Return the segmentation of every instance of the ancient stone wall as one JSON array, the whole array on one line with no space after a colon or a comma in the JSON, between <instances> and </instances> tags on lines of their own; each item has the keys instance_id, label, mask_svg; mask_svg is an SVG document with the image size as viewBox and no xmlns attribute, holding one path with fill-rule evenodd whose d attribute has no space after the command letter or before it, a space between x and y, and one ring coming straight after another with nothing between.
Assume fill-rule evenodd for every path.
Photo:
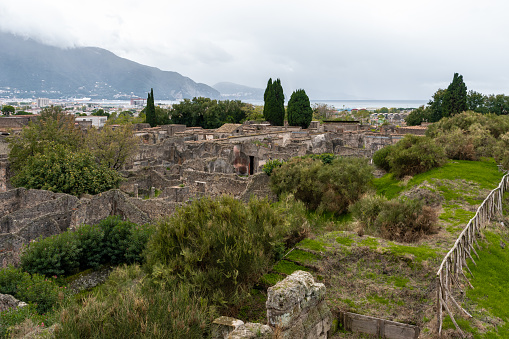
<instances>
[{"instance_id":1,"label":"ancient stone wall","mask_svg":"<svg viewBox=\"0 0 509 339\"><path fill-rule=\"evenodd\" d=\"M267 338L293 339L297 338L316 339L327 339L332 323L332 314L325 302L325 286L320 283L316 283L310 273L302 271L296 271L275 286L269 287L266 305L267 311L268 324L264 325L252 323L245 323L237 319L225 317L220 317L213 322L212 335L213 339L239 338Z\"/></svg>"}]
</instances>

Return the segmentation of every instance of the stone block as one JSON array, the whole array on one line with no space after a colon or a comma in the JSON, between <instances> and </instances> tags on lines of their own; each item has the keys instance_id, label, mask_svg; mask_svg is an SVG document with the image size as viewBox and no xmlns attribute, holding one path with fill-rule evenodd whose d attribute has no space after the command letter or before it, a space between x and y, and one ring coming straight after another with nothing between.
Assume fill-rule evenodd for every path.
<instances>
[{"instance_id":1,"label":"stone block","mask_svg":"<svg viewBox=\"0 0 509 339\"><path fill-rule=\"evenodd\" d=\"M234 318L222 316L213 321L211 330L213 339L223 339L228 338L230 333L234 331L238 328L244 325L243 321Z\"/></svg>"}]
</instances>

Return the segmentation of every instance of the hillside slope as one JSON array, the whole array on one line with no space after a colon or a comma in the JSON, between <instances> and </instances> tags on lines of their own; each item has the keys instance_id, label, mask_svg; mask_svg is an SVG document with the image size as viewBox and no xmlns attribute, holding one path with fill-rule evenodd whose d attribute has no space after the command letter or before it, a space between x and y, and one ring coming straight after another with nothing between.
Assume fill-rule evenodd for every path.
<instances>
[{"instance_id":1,"label":"hillside slope","mask_svg":"<svg viewBox=\"0 0 509 339\"><path fill-rule=\"evenodd\" d=\"M47 97L51 98L72 97L85 97L111 99L125 99L134 96L145 97L148 91L153 87L157 99L173 100L198 96L214 98L219 98L220 92L207 85L198 83L176 72L164 71L154 67L145 66L118 56L104 49L92 47L64 49L42 44L30 39L24 39L11 34L0 32L0 43L2 47L0 51L0 89L5 93L15 93L17 97Z\"/></svg>"}]
</instances>

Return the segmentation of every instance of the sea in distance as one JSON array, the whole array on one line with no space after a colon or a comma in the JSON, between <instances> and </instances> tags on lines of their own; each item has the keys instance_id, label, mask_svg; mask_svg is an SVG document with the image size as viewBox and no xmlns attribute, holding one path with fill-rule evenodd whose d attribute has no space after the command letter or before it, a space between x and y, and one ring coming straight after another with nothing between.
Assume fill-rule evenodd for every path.
<instances>
[{"instance_id":1,"label":"sea in distance","mask_svg":"<svg viewBox=\"0 0 509 339\"><path fill-rule=\"evenodd\" d=\"M340 99L336 100L310 100L312 106L315 104L325 104L329 106L332 106L338 110L365 109L371 110L383 107L392 108L402 108L406 109L415 108L427 104L428 100L343 100ZM86 103L93 103L100 104L104 106L122 106L129 105L129 101L119 100L92 100ZM155 104L164 105L169 105L178 103L178 101L160 100L155 99ZM242 100L242 101L256 105L262 105L264 104L263 100Z\"/></svg>"}]
</instances>

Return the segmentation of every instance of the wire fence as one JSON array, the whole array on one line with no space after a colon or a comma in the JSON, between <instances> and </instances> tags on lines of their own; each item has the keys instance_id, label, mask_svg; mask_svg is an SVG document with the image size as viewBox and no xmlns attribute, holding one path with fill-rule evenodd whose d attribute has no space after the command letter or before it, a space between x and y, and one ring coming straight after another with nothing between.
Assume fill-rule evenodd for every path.
<instances>
[{"instance_id":1,"label":"wire fence","mask_svg":"<svg viewBox=\"0 0 509 339\"><path fill-rule=\"evenodd\" d=\"M479 248L476 237L480 234L482 228L484 228L497 213L502 214L502 198L504 193L509 187L509 174L506 174L502 179L498 187L492 191L478 208L476 214L468 223L459 236L451 250L447 253L443 260L437 273L437 332L441 336L442 328L442 318L444 309L447 312L456 328L464 338L464 334L456 322L449 306L449 301L462 313L468 317L472 317L455 299L450 289L453 285L461 291L460 278L464 279L469 287L473 288L463 270L465 268L468 273L473 277L471 272L467 265L467 257L475 264L475 260L472 256L472 251L478 259L479 257L474 247L474 243Z\"/></svg>"}]
</instances>

